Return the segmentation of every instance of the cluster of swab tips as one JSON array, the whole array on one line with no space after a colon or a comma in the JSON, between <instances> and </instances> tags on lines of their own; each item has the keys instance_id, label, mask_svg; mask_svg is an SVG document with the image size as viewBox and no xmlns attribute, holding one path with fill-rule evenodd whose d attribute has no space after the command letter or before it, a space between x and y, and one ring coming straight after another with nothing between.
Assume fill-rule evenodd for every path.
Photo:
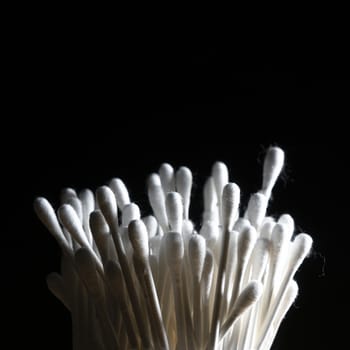
<instances>
[{"instance_id":1,"label":"cluster of swab tips","mask_svg":"<svg viewBox=\"0 0 350 350\"><path fill-rule=\"evenodd\" d=\"M72 312L73 350L158 349L176 349L181 350L216 349L259 350L270 349L281 322L297 295L298 288L293 276L311 248L312 239L304 233L294 236L294 221L290 215L284 214L276 220L265 214L273 187L283 167L284 153L279 147L269 147L264 161L262 189L251 196L245 212L240 216L240 188L230 181L227 167L221 162L216 162L204 187L204 208L201 226L198 232L189 218L192 174L186 166L175 171L169 164L163 164L158 172L148 178L148 197L154 214L142 218L138 206L131 201L124 183L118 178L112 179L108 185L98 188L95 195L88 189L77 194L73 189L63 189L61 197L62 204L56 213L47 200L41 197L36 199L34 206L39 218L55 238L62 249L61 274L53 273L47 277L48 288Z\"/></svg>"}]
</instances>

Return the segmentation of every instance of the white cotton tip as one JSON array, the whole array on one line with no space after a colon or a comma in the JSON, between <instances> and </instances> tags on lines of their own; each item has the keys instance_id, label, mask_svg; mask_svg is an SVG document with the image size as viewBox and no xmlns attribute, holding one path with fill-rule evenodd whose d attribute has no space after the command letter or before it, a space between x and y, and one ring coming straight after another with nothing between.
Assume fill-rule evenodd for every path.
<instances>
[{"instance_id":1,"label":"white cotton tip","mask_svg":"<svg viewBox=\"0 0 350 350\"><path fill-rule=\"evenodd\" d=\"M149 250L148 235L146 227L142 220L134 220L129 223L128 229L129 239L131 243L134 250L135 256L139 259L144 262L148 262Z\"/></svg>"},{"instance_id":2,"label":"white cotton tip","mask_svg":"<svg viewBox=\"0 0 350 350\"><path fill-rule=\"evenodd\" d=\"M124 206L122 212L122 226L124 227L128 227L129 223L134 220L139 220L141 216L139 207L134 203L131 203Z\"/></svg>"},{"instance_id":3,"label":"white cotton tip","mask_svg":"<svg viewBox=\"0 0 350 350\"><path fill-rule=\"evenodd\" d=\"M168 264L168 265L171 271L172 270L180 271L181 267L181 265L184 255L184 244L183 239L181 234L177 232L170 232L165 235L165 251Z\"/></svg>"},{"instance_id":4,"label":"white cotton tip","mask_svg":"<svg viewBox=\"0 0 350 350\"><path fill-rule=\"evenodd\" d=\"M91 213L89 222L91 230L94 240L96 244L102 260L105 264L109 258L111 254L111 249L115 247L112 243L112 236L111 238L109 227L101 211L97 210Z\"/></svg>"},{"instance_id":5,"label":"white cotton tip","mask_svg":"<svg viewBox=\"0 0 350 350\"><path fill-rule=\"evenodd\" d=\"M165 204L166 206L166 211L168 219L168 223L170 231L181 232L183 221L183 201L181 195L177 192L169 192L166 196Z\"/></svg>"},{"instance_id":6,"label":"white cotton tip","mask_svg":"<svg viewBox=\"0 0 350 350\"><path fill-rule=\"evenodd\" d=\"M292 243L290 261L290 265L293 266L293 271L295 272L298 268L302 262L309 253L312 247L313 240L312 239L308 234L302 233L297 235Z\"/></svg>"},{"instance_id":7,"label":"white cotton tip","mask_svg":"<svg viewBox=\"0 0 350 350\"><path fill-rule=\"evenodd\" d=\"M274 227L271 235L272 247L272 256L276 257L277 259L282 252L283 252L286 247L289 240L289 238L286 230L284 225L277 223Z\"/></svg>"},{"instance_id":8,"label":"white cotton tip","mask_svg":"<svg viewBox=\"0 0 350 350\"><path fill-rule=\"evenodd\" d=\"M279 176L284 164L284 158L285 158L283 150L278 147L270 147L268 150L264 160L263 173L263 178L262 191L268 199L270 197L272 189L276 182L278 177Z\"/></svg>"},{"instance_id":9,"label":"white cotton tip","mask_svg":"<svg viewBox=\"0 0 350 350\"><path fill-rule=\"evenodd\" d=\"M184 245L187 249L189 241L193 234L197 233L195 230L193 222L189 220L184 220L182 228L182 236L184 243Z\"/></svg>"},{"instance_id":10,"label":"white cotton tip","mask_svg":"<svg viewBox=\"0 0 350 350\"><path fill-rule=\"evenodd\" d=\"M211 251L207 249L206 253L203 267L202 276L202 283L204 287L204 295L208 298L210 294L210 291L212 286L212 282L214 270L214 257Z\"/></svg>"},{"instance_id":11,"label":"white cotton tip","mask_svg":"<svg viewBox=\"0 0 350 350\"><path fill-rule=\"evenodd\" d=\"M249 256L253 248L257 238L257 233L255 229L251 226L240 233L238 237L238 259L241 261L246 261Z\"/></svg>"},{"instance_id":12,"label":"white cotton tip","mask_svg":"<svg viewBox=\"0 0 350 350\"><path fill-rule=\"evenodd\" d=\"M251 195L250 199L248 203L247 212L246 210L247 217L251 224L252 225L258 230L266 214L267 207L268 203L268 199L267 198L264 194L260 193L254 193L256 194Z\"/></svg>"},{"instance_id":13,"label":"white cotton tip","mask_svg":"<svg viewBox=\"0 0 350 350\"><path fill-rule=\"evenodd\" d=\"M288 214L282 214L278 220L278 224L279 223L285 226L286 230L286 233L290 240L293 235L295 227L294 221L292 217Z\"/></svg>"},{"instance_id":14,"label":"white cotton tip","mask_svg":"<svg viewBox=\"0 0 350 350\"><path fill-rule=\"evenodd\" d=\"M66 238L65 237L54 210L51 205L46 199L42 197L37 197L34 202L34 209L37 215L41 221L53 236L64 251L68 252L70 251L70 247Z\"/></svg>"},{"instance_id":15,"label":"white cotton tip","mask_svg":"<svg viewBox=\"0 0 350 350\"><path fill-rule=\"evenodd\" d=\"M255 246L252 252L252 260L251 264L252 268L251 275L250 279L259 281L261 280L268 262L270 252L271 242L268 240L263 238L259 238L256 242Z\"/></svg>"},{"instance_id":16,"label":"white cotton tip","mask_svg":"<svg viewBox=\"0 0 350 350\"><path fill-rule=\"evenodd\" d=\"M76 191L72 188L65 188L61 190L60 195L60 200L61 204L65 204L69 203L69 202L72 198L76 198L78 197Z\"/></svg>"},{"instance_id":17,"label":"white cotton tip","mask_svg":"<svg viewBox=\"0 0 350 350\"><path fill-rule=\"evenodd\" d=\"M204 208L202 216L203 216L203 221L214 221L218 223L219 221L219 206L218 199L215 188L214 181L213 177L210 177L206 182L204 186L203 197L204 195Z\"/></svg>"},{"instance_id":18,"label":"white cotton tip","mask_svg":"<svg viewBox=\"0 0 350 350\"><path fill-rule=\"evenodd\" d=\"M226 320L223 324L220 334L221 338L222 338L239 317L248 309L255 303L259 300L262 294L263 290L263 286L261 282L257 281L252 281L248 283L248 284L239 295L235 303Z\"/></svg>"},{"instance_id":19,"label":"white cotton tip","mask_svg":"<svg viewBox=\"0 0 350 350\"><path fill-rule=\"evenodd\" d=\"M206 253L206 243L205 238L197 234L193 234L189 241L189 258L194 279L199 282L201 278L203 270Z\"/></svg>"},{"instance_id":20,"label":"white cotton tip","mask_svg":"<svg viewBox=\"0 0 350 350\"><path fill-rule=\"evenodd\" d=\"M117 178L113 178L109 183L109 186L113 192L117 201L118 206L120 210L123 210L124 206L130 204L130 199L128 191L124 183L121 179Z\"/></svg>"},{"instance_id":21,"label":"white cotton tip","mask_svg":"<svg viewBox=\"0 0 350 350\"><path fill-rule=\"evenodd\" d=\"M200 235L204 237L207 243L207 244L209 248L213 249L219 237L219 228L217 224L215 222L211 221L205 221L202 226L200 230Z\"/></svg>"},{"instance_id":22,"label":"white cotton tip","mask_svg":"<svg viewBox=\"0 0 350 350\"><path fill-rule=\"evenodd\" d=\"M271 236L271 270L273 274L272 282L274 287L276 287L276 283L280 280L280 275L285 267L286 255L286 250L288 246L289 239L284 225L277 223L274 227Z\"/></svg>"},{"instance_id":23,"label":"white cotton tip","mask_svg":"<svg viewBox=\"0 0 350 350\"><path fill-rule=\"evenodd\" d=\"M68 204L74 209L77 214L78 217L81 222L83 222L83 211L82 204L79 198L77 197L72 197L65 203Z\"/></svg>"},{"instance_id":24,"label":"white cotton tip","mask_svg":"<svg viewBox=\"0 0 350 350\"><path fill-rule=\"evenodd\" d=\"M176 173L176 189L181 195L183 199L184 217L184 219L188 219L189 215L189 209L191 192L192 184L192 174L189 168L183 166L181 167L180 167Z\"/></svg>"},{"instance_id":25,"label":"white cotton tip","mask_svg":"<svg viewBox=\"0 0 350 350\"><path fill-rule=\"evenodd\" d=\"M240 199L240 189L236 184L232 183L227 183L223 189L222 196L222 213L223 227L228 230L231 231L238 214L238 211Z\"/></svg>"},{"instance_id":26,"label":"white cotton tip","mask_svg":"<svg viewBox=\"0 0 350 350\"><path fill-rule=\"evenodd\" d=\"M165 206L165 198L164 193L161 186L160 178L158 174L152 173L148 179L148 195L150 204L152 208L154 214L162 228L164 231L167 227L167 223L168 223Z\"/></svg>"},{"instance_id":27,"label":"white cotton tip","mask_svg":"<svg viewBox=\"0 0 350 350\"><path fill-rule=\"evenodd\" d=\"M248 284L239 295L237 300L234 305L232 313L238 316L241 314L248 308L258 300L262 294L263 290L263 286L261 282L252 280L254 281L249 282Z\"/></svg>"},{"instance_id":28,"label":"white cotton tip","mask_svg":"<svg viewBox=\"0 0 350 350\"><path fill-rule=\"evenodd\" d=\"M58 216L61 223L76 241L81 245L86 247L90 246L86 235L83 229L82 224L76 212L71 205L67 204L63 204L58 210Z\"/></svg>"},{"instance_id":29,"label":"white cotton tip","mask_svg":"<svg viewBox=\"0 0 350 350\"><path fill-rule=\"evenodd\" d=\"M274 322L274 326L277 326L281 322L287 311L288 311L292 304L295 300L298 294L299 289L296 281L292 280L289 284L287 288L287 290L283 298L277 314L276 321ZM277 324L275 324L276 322L277 320Z\"/></svg>"},{"instance_id":30,"label":"white cotton tip","mask_svg":"<svg viewBox=\"0 0 350 350\"><path fill-rule=\"evenodd\" d=\"M90 243L92 242L92 239L89 224L89 218L91 213L95 208L95 204L94 195L92 191L88 189L85 189L79 192L79 198L81 202L82 206L83 224L84 230L87 232Z\"/></svg>"},{"instance_id":31,"label":"white cotton tip","mask_svg":"<svg viewBox=\"0 0 350 350\"><path fill-rule=\"evenodd\" d=\"M90 189L84 189L79 192L79 198L81 201L83 207L83 211L84 217L89 217L90 213L94 210L95 206L94 194L93 193Z\"/></svg>"},{"instance_id":32,"label":"white cotton tip","mask_svg":"<svg viewBox=\"0 0 350 350\"><path fill-rule=\"evenodd\" d=\"M116 229L118 225L118 220L117 203L116 198L114 194L110 188L106 186L102 186L97 189L96 194L98 205L106 220L111 229Z\"/></svg>"},{"instance_id":33,"label":"white cotton tip","mask_svg":"<svg viewBox=\"0 0 350 350\"><path fill-rule=\"evenodd\" d=\"M97 211L93 211L90 215L89 223L95 240L98 238L96 236L104 235L108 235L109 233L109 227L105 219L100 210L95 210Z\"/></svg>"},{"instance_id":34,"label":"white cotton tip","mask_svg":"<svg viewBox=\"0 0 350 350\"><path fill-rule=\"evenodd\" d=\"M143 217L142 220L146 226L149 237L150 238L154 237L157 233L158 228L158 224L156 218L152 215L148 215L150 216Z\"/></svg>"},{"instance_id":35,"label":"white cotton tip","mask_svg":"<svg viewBox=\"0 0 350 350\"><path fill-rule=\"evenodd\" d=\"M161 182L160 177L157 173L153 173L148 177L147 181L147 185L150 186L160 186L161 188Z\"/></svg>"},{"instance_id":36,"label":"white cotton tip","mask_svg":"<svg viewBox=\"0 0 350 350\"><path fill-rule=\"evenodd\" d=\"M165 194L175 191L175 179L174 170L172 166L168 163L164 163L160 166L159 173L161 184L161 185Z\"/></svg>"},{"instance_id":37,"label":"white cotton tip","mask_svg":"<svg viewBox=\"0 0 350 350\"><path fill-rule=\"evenodd\" d=\"M219 200L220 201L221 201L223 189L225 185L229 182L229 175L228 170L226 165L222 162L216 161L218 162L215 162L212 168L212 175L214 182L217 196Z\"/></svg>"}]
</instances>

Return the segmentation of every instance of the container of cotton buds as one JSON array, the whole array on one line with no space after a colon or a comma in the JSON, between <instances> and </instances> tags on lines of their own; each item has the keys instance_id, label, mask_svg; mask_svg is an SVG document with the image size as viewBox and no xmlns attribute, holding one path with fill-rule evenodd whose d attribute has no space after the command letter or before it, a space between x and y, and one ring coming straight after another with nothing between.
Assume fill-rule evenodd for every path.
<instances>
[{"instance_id":1,"label":"container of cotton buds","mask_svg":"<svg viewBox=\"0 0 350 350\"><path fill-rule=\"evenodd\" d=\"M36 198L34 205L37 215L57 241L62 251L61 274L51 273L47 278L48 287L72 314L73 350L158 349L172 349L185 350L208 349L266 350L270 349L281 322L298 294L298 288L294 275L313 245L311 237L304 233L294 234L294 221L290 215L285 214L276 219L266 214L273 187L283 167L284 153L279 147L270 147L265 157L261 190L251 196L245 213L240 210L240 190L237 184L229 182L228 168L222 162L216 162L204 187L204 208L201 225L197 228L189 218L192 172L186 167L180 167L176 172L170 164L162 164L158 172L148 178L148 198L153 211L152 215L141 217L139 207L132 202L123 181L115 177L108 184L97 189L95 194L87 189L78 193L72 189L63 189L61 199L62 203L56 212L45 198Z\"/></svg>"}]
</instances>

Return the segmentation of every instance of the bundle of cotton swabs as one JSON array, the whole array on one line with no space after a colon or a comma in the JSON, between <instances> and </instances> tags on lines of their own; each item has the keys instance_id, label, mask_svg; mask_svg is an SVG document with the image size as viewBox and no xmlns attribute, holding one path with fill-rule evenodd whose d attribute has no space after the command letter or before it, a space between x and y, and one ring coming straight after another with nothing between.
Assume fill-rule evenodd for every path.
<instances>
[{"instance_id":1,"label":"bundle of cotton swabs","mask_svg":"<svg viewBox=\"0 0 350 350\"><path fill-rule=\"evenodd\" d=\"M269 147L264 161L262 187L260 191L252 195L243 214L240 210L240 189L235 183L229 182L228 168L222 162L216 162L204 187L204 208L201 226L197 228L189 218L192 177L191 171L186 167L180 167L176 172L170 164L162 164L158 173L151 174L148 180L148 198L154 214L141 218L139 207L131 201L124 183L118 178L112 179L108 185L98 188L95 194L87 189L78 193L70 188L63 190L61 197L62 204L56 213L45 197L35 199L35 210L40 219L55 238L62 249L61 274L53 273L47 277L48 288L72 312L73 350L158 349L176 349L180 350L213 349L262 350L270 349L281 322L297 295L298 287L293 276L311 248L312 240L307 234L302 233L294 236L294 220L287 213L276 219L265 215L272 189L283 167L284 153L279 147Z\"/></svg>"}]
</instances>

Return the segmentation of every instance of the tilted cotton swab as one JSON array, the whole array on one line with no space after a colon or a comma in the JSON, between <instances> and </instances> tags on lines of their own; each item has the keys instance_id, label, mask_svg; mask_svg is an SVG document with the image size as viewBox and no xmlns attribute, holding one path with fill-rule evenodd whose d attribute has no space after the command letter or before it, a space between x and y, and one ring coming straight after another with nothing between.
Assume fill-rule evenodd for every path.
<instances>
[{"instance_id":1,"label":"tilted cotton swab","mask_svg":"<svg viewBox=\"0 0 350 350\"><path fill-rule=\"evenodd\" d=\"M251 196L244 213L240 213L240 188L229 180L229 170L223 162L215 162L211 175L205 183L203 193L203 212L201 225L195 225L190 219L191 190L193 177L189 168L181 167L177 170L167 163L161 165L158 173L153 173L148 179L148 197L153 213L142 217L140 208L133 202L123 181L114 177L107 186L98 187L95 195L88 188L78 193L73 189L67 188L61 192L61 205L56 213L48 201L40 196L34 203L35 212L58 243L62 251L61 274L51 273L47 278L48 288L72 314L73 350L153 349L200 350L236 349L241 350L269 350L282 321L297 295L298 287L294 279L296 271L311 249L312 237L302 233L293 237L295 226L293 218L286 213L276 219L266 214L273 187L283 167L284 153L279 147L270 147L267 151L263 167L262 189Z\"/></svg>"}]
</instances>

